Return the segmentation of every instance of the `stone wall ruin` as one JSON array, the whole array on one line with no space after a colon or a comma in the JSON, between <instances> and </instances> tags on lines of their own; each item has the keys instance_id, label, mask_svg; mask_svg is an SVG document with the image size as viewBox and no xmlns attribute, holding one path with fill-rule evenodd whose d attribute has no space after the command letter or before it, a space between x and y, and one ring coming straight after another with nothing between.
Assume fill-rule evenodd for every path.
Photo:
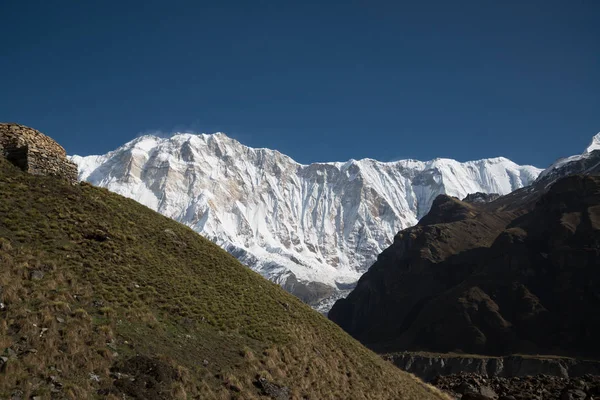
<instances>
[{"instance_id":1,"label":"stone wall ruin","mask_svg":"<svg viewBox=\"0 0 600 400\"><path fill-rule=\"evenodd\" d=\"M78 170L76 165L68 160L65 149L52 139L36 130L25 126L13 123L0 123L0 155L4 156L6 159L24 171L36 175L40 175L55 176L73 183L77 183Z\"/></svg>"}]
</instances>

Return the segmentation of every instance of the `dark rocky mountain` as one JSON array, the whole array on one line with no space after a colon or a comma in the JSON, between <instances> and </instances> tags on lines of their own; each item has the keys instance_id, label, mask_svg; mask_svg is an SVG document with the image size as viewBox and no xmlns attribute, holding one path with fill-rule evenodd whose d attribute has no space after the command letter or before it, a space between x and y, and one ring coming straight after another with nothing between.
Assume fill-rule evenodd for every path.
<instances>
[{"instance_id":1,"label":"dark rocky mountain","mask_svg":"<svg viewBox=\"0 0 600 400\"><path fill-rule=\"evenodd\" d=\"M489 193L478 192L474 193L470 193L462 200L468 203L487 203L492 201L495 200L500 197L500 194L496 193Z\"/></svg>"},{"instance_id":2,"label":"dark rocky mountain","mask_svg":"<svg viewBox=\"0 0 600 400\"><path fill-rule=\"evenodd\" d=\"M443 195L436 198L430 212L415 226L399 232L390 247L380 254L377 261L359 281L355 290L345 299L339 300L328 314L331 319L369 347L379 352L418 350L503 355L515 353L600 357L600 315L600 189L600 151L589 149L582 155L562 160L548 170L531 186L489 202L467 202Z\"/></svg>"}]
</instances>

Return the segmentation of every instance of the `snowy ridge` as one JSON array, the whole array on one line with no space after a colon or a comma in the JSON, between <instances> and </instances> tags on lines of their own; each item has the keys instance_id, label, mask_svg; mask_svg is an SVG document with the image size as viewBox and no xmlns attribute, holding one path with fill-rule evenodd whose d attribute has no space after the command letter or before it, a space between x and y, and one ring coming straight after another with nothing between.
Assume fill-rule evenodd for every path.
<instances>
[{"instance_id":1,"label":"snowy ridge","mask_svg":"<svg viewBox=\"0 0 600 400\"><path fill-rule=\"evenodd\" d=\"M584 152L580 155L575 155L568 157L562 158L558 160L549 167L540 173L538 180L541 180L545 178L549 177L557 172L562 169L568 164L584 160L590 157L593 151L600 150L600 132L592 138L592 140Z\"/></svg>"},{"instance_id":2,"label":"snowy ridge","mask_svg":"<svg viewBox=\"0 0 600 400\"><path fill-rule=\"evenodd\" d=\"M585 154L589 154L593 152L595 150L600 150L600 132L593 137L591 142L586 149L584 153Z\"/></svg>"},{"instance_id":3,"label":"snowy ridge","mask_svg":"<svg viewBox=\"0 0 600 400\"><path fill-rule=\"evenodd\" d=\"M416 223L429 209L435 197L443 193L460 198L475 192L506 194L533 182L541 171L533 166L520 166L505 158L494 158L462 163L449 159L437 159L426 162L411 160L380 162L370 159L303 165L274 150L249 148L221 133L209 135L182 133L168 138L142 136L105 155L71 158L79 167L79 178L135 200L194 229L223 247L262 275L284 286L298 280L304 290L294 283L296 294L313 304L351 287L374 261L379 253L391 244L397 232Z\"/></svg>"}]
</instances>

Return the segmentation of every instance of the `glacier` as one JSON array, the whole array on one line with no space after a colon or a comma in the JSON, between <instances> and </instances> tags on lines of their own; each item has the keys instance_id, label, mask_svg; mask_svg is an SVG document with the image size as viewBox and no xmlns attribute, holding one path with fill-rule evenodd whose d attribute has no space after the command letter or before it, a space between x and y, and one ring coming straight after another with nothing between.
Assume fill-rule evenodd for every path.
<instances>
[{"instance_id":1,"label":"glacier","mask_svg":"<svg viewBox=\"0 0 600 400\"><path fill-rule=\"evenodd\" d=\"M397 232L415 224L427 213L436 195L445 194L461 198L475 192L505 194L531 184L542 171L534 166L521 166L503 157L464 162L441 158L425 162L414 160L382 162L371 159L302 164L275 150L248 147L222 133L208 134L177 133L167 138L149 135L141 136L104 155L69 157L79 166L79 179L133 199L162 214L186 225L218 244L258 273L275 282L321 311L326 311L336 299L346 294L376 259L378 254L390 245Z\"/></svg>"}]
</instances>

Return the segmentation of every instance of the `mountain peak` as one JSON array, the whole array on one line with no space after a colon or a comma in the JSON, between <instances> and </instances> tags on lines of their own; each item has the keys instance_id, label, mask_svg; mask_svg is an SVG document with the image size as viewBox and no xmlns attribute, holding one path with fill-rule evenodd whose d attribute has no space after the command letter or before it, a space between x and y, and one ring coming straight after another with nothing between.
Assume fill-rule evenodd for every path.
<instances>
[{"instance_id":1,"label":"mountain peak","mask_svg":"<svg viewBox=\"0 0 600 400\"><path fill-rule=\"evenodd\" d=\"M584 154L588 154L595 150L600 150L600 132L593 137L591 142L586 149Z\"/></svg>"},{"instance_id":2,"label":"mountain peak","mask_svg":"<svg viewBox=\"0 0 600 400\"><path fill-rule=\"evenodd\" d=\"M202 133L187 131L178 131L166 134L159 131L157 132L152 132L141 134L134 139L129 142L132 143L137 143L141 141L148 140L152 140L156 141L163 140L169 140L173 138L180 137L201 137L206 139L208 138L231 139L226 133L222 132L206 133Z\"/></svg>"},{"instance_id":3,"label":"mountain peak","mask_svg":"<svg viewBox=\"0 0 600 400\"><path fill-rule=\"evenodd\" d=\"M589 163L595 164L594 157L590 154L596 150L600 150L600 133L597 133L592 139L590 143L583 153L579 155L574 155L561 158L556 161L549 167L540 173L537 179L538 182L543 179L552 182L565 174L572 174L574 170L579 170L582 165L586 165L586 169L592 166ZM572 164L572 169L564 168L567 164ZM557 175L557 173L562 173L563 175Z\"/></svg>"},{"instance_id":4,"label":"mountain peak","mask_svg":"<svg viewBox=\"0 0 600 400\"><path fill-rule=\"evenodd\" d=\"M288 289L313 305L333 294L340 294L340 282L351 284L376 260L377 255L392 243L395 234L400 230L413 225L427 212L437 195L444 194L461 198L476 192L506 194L533 181L539 172L536 168L519 166L503 158L466 162L444 159L434 162L401 161L395 162L380 162L372 159L354 160L303 165L274 150L250 148L220 132L213 134L177 134L168 138L145 136L104 156L72 159L80 165L79 177L135 200L202 233L229 251L251 268Z\"/></svg>"}]
</instances>

